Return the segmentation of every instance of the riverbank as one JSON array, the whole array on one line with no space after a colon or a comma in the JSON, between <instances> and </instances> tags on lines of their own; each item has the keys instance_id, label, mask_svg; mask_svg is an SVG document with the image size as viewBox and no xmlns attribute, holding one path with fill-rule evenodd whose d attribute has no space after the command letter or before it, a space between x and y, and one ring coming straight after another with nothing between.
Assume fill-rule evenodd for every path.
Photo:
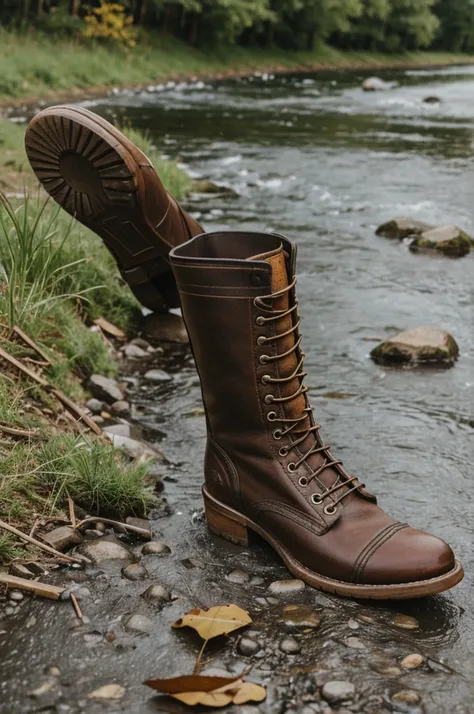
<instances>
[{"instance_id":1,"label":"riverbank","mask_svg":"<svg viewBox=\"0 0 474 714\"><path fill-rule=\"evenodd\" d=\"M87 512L112 513L121 516L144 513L154 501L153 491L145 484L146 467L122 455L104 437L98 424L113 421L113 400L103 404L96 415L81 407L87 400L91 374L112 378L117 375L120 351L127 339L136 336L142 315L139 304L120 277L114 260L98 238L45 199L30 168L23 147L24 126L0 119L0 188L7 196L0 207L0 428L0 519L27 533L39 522L64 518L68 495ZM149 155L168 189L179 199L185 198L191 187L190 178L172 162L163 160L146 136L129 129L128 136ZM32 556L20 547L16 539L0 528L0 563ZM110 322L116 329L109 332L103 320ZM126 384L120 388L126 401ZM156 352L150 347L151 359Z\"/></svg>"},{"instance_id":2,"label":"riverbank","mask_svg":"<svg viewBox=\"0 0 474 714\"><path fill-rule=\"evenodd\" d=\"M139 88L150 84L169 80L218 79L248 75L258 71L271 73L336 70L374 70L431 66L444 66L474 63L474 57L465 54L422 52L395 54L360 52L344 52L322 44L315 52L295 52L278 49L268 49L233 47L208 52L194 48L173 38L159 35L143 35L134 49L113 48L102 45L92 45L73 40L52 39L36 34L18 35L0 31L0 108L7 108L41 100L53 102L82 98L86 95L98 96L114 89Z\"/></svg>"}]
</instances>

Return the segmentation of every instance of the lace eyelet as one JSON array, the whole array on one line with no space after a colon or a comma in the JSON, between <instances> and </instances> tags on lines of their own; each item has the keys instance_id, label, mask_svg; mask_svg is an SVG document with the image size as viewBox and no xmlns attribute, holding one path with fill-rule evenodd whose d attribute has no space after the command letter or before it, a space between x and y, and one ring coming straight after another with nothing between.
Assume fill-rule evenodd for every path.
<instances>
[{"instance_id":1,"label":"lace eyelet","mask_svg":"<svg viewBox=\"0 0 474 714\"><path fill-rule=\"evenodd\" d=\"M277 415L275 411L269 411L267 415L267 420L270 421L275 421L277 417Z\"/></svg>"},{"instance_id":2,"label":"lace eyelet","mask_svg":"<svg viewBox=\"0 0 474 714\"><path fill-rule=\"evenodd\" d=\"M308 480L305 476L301 476L298 482L301 487L306 487L308 484Z\"/></svg>"},{"instance_id":3,"label":"lace eyelet","mask_svg":"<svg viewBox=\"0 0 474 714\"><path fill-rule=\"evenodd\" d=\"M258 298L254 298L253 303L254 307L258 309L259 307L259 298L257 297Z\"/></svg>"},{"instance_id":4,"label":"lace eyelet","mask_svg":"<svg viewBox=\"0 0 474 714\"><path fill-rule=\"evenodd\" d=\"M329 516L334 515L337 511L337 507L328 505L323 509L324 514Z\"/></svg>"},{"instance_id":5,"label":"lace eyelet","mask_svg":"<svg viewBox=\"0 0 474 714\"><path fill-rule=\"evenodd\" d=\"M279 451L279 455L282 457L286 457L288 454L288 449L285 447L281 447Z\"/></svg>"},{"instance_id":6,"label":"lace eyelet","mask_svg":"<svg viewBox=\"0 0 474 714\"><path fill-rule=\"evenodd\" d=\"M273 439L278 440L280 440L282 437L282 432L280 429L276 429L273 433L272 435Z\"/></svg>"},{"instance_id":7,"label":"lace eyelet","mask_svg":"<svg viewBox=\"0 0 474 714\"><path fill-rule=\"evenodd\" d=\"M256 341L258 346L263 346L266 342L267 341L265 337L263 336L259 336Z\"/></svg>"},{"instance_id":8,"label":"lace eyelet","mask_svg":"<svg viewBox=\"0 0 474 714\"><path fill-rule=\"evenodd\" d=\"M266 404L270 404L274 402L274 398L273 395L269 394L267 396L266 394L264 401Z\"/></svg>"},{"instance_id":9,"label":"lace eyelet","mask_svg":"<svg viewBox=\"0 0 474 714\"><path fill-rule=\"evenodd\" d=\"M259 360L261 364L266 364L269 360L269 356L264 354L260 356Z\"/></svg>"},{"instance_id":10,"label":"lace eyelet","mask_svg":"<svg viewBox=\"0 0 474 714\"><path fill-rule=\"evenodd\" d=\"M311 499L312 503L315 505L321 505L323 499L322 498L320 494L312 494Z\"/></svg>"},{"instance_id":11,"label":"lace eyelet","mask_svg":"<svg viewBox=\"0 0 474 714\"><path fill-rule=\"evenodd\" d=\"M268 384L270 379L271 379L270 375L266 374L263 374L261 378L261 383L265 385L267 385Z\"/></svg>"},{"instance_id":12,"label":"lace eyelet","mask_svg":"<svg viewBox=\"0 0 474 714\"><path fill-rule=\"evenodd\" d=\"M255 321L257 326L263 326L265 323L265 318L261 316L258 316ZM254 303L255 305L255 302Z\"/></svg>"},{"instance_id":13,"label":"lace eyelet","mask_svg":"<svg viewBox=\"0 0 474 714\"><path fill-rule=\"evenodd\" d=\"M294 473L296 470L296 465L294 462L290 462L287 466L287 471L291 473Z\"/></svg>"}]
</instances>

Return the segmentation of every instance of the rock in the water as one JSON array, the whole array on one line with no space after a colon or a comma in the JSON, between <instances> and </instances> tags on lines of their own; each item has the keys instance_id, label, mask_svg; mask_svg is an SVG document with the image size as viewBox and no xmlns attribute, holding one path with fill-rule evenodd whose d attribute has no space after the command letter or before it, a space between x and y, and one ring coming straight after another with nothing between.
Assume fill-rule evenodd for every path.
<instances>
[{"instance_id":1,"label":"rock in the water","mask_svg":"<svg viewBox=\"0 0 474 714\"><path fill-rule=\"evenodd\" d=\"M249 574L242 570L234 570L226 575L226 579L230 582L238 584L243 584L249 581Z\"/></svg>"},{"instance_id":2,"label":"rock in the water","mask_svg":"<svg viewBox=\"0 0 474 714\"><path fill-rule=\"evenodd\" d=\"M424 657L419 654L410 654L403 658L400 664L403 669L408 670L413 670L418 668L422 665L424 661Z\"/></svg>"},{"instance_id":3,"label":"rock in the water","mask_svg":"<svg viewBox=\"0 0 474 714\"><path fill-rule=\"evenodd\" d=\"M395 85L393 83L384 81L378 77L369 77L364 80L361 86L362 89L367 92L380 91L384 91L390 89Z\"/></svg>"},{"instance_id":4,"label":"rock in the water","mask_svg":"<svg viewBox=\"0 0 474 714\"><path fill-rule=\"evenodd\" d=\"M280 650L286 654L295 654L300 652L301 648L300 644L292 637L286 637L279 643Z\"/></svg>"},{"instance_id":5,"label":"rock in the water","mask_svg":"<svg viewBox=\"0 0 474 714\"><path fill-rule=\"evenodd\" d=\"M112 415L117 416L123 416L129 413L130 409L130 404L126 401L121 400L114 402L111 406L111 411Z\"/></svg>"},{"instance_id":6,"label":"rock in the water","mask_svg":"<svg viewBox=\"0 0 474 714\"><path fill-rule=\"evenodd\" d=\"M318 628L320 624L320 616L309 607L305 605L287 605L283 610L282 616L280 621L283 627L287 631L298 631Z\"/></svg>"},{"instance_id":7,"label":"rock in the water","mask_svg":"<svg viewBox=\"0 0 474 714\"><path fill-rule=\"evenodd\" d=\"M144 443L128 437L113 433L106 432L115 447L121 449L132 459L137 459L142 462L162 460L163 456L159 450Z\"/></svg>"},{"instance_id":8,"label":"rock in the water","mask_svg":"<svg viewBox=\"0 0 474 714\"><path fill-rule=\"evenodd\" d=\"M392 620L392 624L397 627L401 629L414 630L419 628L419 624L417 620L413 617L405 615L396 615Z\"/></svg>"},{"instance_id":9,"label":"rock in the water","mask_svg":"<svg viewBox=\"0 0 474 714\"><path fill-rule=\"evenodd\" d=\"M160 541L152 541L147 543L142 547L141 552L144 555L161 555L170 554L171 550L168 545Z\"/></svg>"},{"instance_id":10,"label":"rock in the water","mask_svg":"<svg viewBox=\"0 0 474 714\"><path fill-rule=\"evenodd\" d=\"M124 347L123 351L124 355L127 359L143 359L144 357L148 357L148 352L143 349L135 344L129 344Z\"/></svg>"},{"instance_id":11,"label":"rock in the water","mask_svg":"<svg viewBox=\"0 0 474 714\"><path fill-rule=\"evenodd\" d=\"M80 533L71 527L67 526L62 526L41 536L44 541L57 550L62 551L81 543L83 539Z\"/></svg>"},{"instance_id":12,"label":"rock in the water","mask_svg":"<svg viewBox=\"0 0 474 714\"><path fill-rule=\"evenodd\" d=\"M133 563L129 565L122 568L122 575L126 578L130 580L135 581L146 579L148 575L146 568L142 565L138 563Z\"/></svg>"},{"instance_id":13,"label":"rock in the water","mask_svg":"<svg viewBox=\"0 0 474 714\"><path fill-rule=\"evenodd\" d=\"M413 706L420 702L420 695L416 691L412 690L401 690L393 695L391 698L393 702L399 702Z\"/></svg>"},{"instance_id":14,"label":"rock in the water","mask_svg":"<svg viewBox=\"0 0 474 714\"><path fill-rule=\"evenodd\" d=\"M151 619L143 615L138 614L134 614L125 622L124 626L127 631L132 632L145 633L149 633L153 627L153 623Z\"/></svg>"},{"instance_id":15,"label":"rock in the water","mask_svg":"<svg viewBox=\"0 0 474 714\"><path fill-rule=\"evenodd\" d=\"M424 232L417 236L410 245L410 250L415 252L422 251L435 251L449 257L463 257L471 251L474 245L473 239L464 231L453 225L444 225Z\"/></svg>"},{"instance_id":16,"label":"rock in the water","mask_svg":"<svg viewBox=\"0 0 474 714\"><path fill-rule=\"evenodd\" d=\"M224 196L229 197L238 197L238 194L231 188L227 186L217 184L211 181L207 180L201 180L193 182L192 192L199 194L208 194Z\"/></svg>"},{"instance_id":17,"label":"rock in the water","mask_svg":"<svg viewBox=\"0 0 474 714\"><path fill-rule=\"evenodd\" d=\"M305 588L305 584L303 581L296 579L289 579L285 580L275 581L270 584L268 588L269 592L274 594L285 595L293 594L301 591Z\"/></svg>"},{"instance_id":18,"label":"rock in the water","mask_svg":"<svg viewBox=\"0 0 474 714\"><path fill-rule=\"evenodd\" d=\"M238 651L241 655L246 656L251 656L257 653L261 648L259 643L253 639L245 636L240 639L238 646Z\"/></svg>"},{"instance_id":19,"label":"rock in the water","mask_svg":"<svg viewBox=\"0 0 474 714\"><path fill-rule=\"evenodd\" d=\"M405 217L397 217L379 226L376 230L377 235L393 239L402 240L410 236L416 236L432 229L432 226L418 220Z\"/></svg>"},{"instance_id":20,"label":"rock in the water","mask_svg":"<svg viewBox=\"0 0 474 714\"><path fill-rule=\"evenodd\" d=\"M187 344L189 340L183 319L178 315L171 313L152 313L145 318L142 326L143 334L153 343L167 342L183 344Z\"/></svg>"},{"instance_id":21,"label":"rock in the water","mask_svg":"<svg viewBox=\"0 0 474 714\"><path fill-rule=\"evenodd\" d=\"M88 699L99 700L119 700L124 697L125 692L125 688L118 684L111 683L103 686L98 689L93 691L88 694Z\"/></svg>"},{"instance_id":22,"label":"rock in the water","mask_svg":"<svg viewBox=\"0 0 474 714\"><path fill-rule=\"evenodd\" d=\"M112 536L107 536L102 538L83 542L78 548L78 552L91 560L93 564L101 564L108 561L121 561L127 564L135 563L135 557L129 549L119 541Z\"/></svg>"},{"instance_id":23,"label":"rock in the water","mask_svg":"<svg viewBox=\"0 0 474 714\"><path fill-rule=\"evenodd\" d=\"M429 104L437 104L441 103L441 98L437 96L433 95L431 95L424 98L423 97L423 102Z\"/></svg>"},{"instance_id":24,"label":"rock in the water","mask_svg":"<svg viewBox=\"0 0 474 714\"><path fill-rule=\"evenodd\" d=\"M126 524L138 528L140 528L146 531L150 531L150 520L143 518L132 517L130 516L126 518Z\"/></svg>"},{"instance_id":25,"label":"rock in the water","mask_svg":"<svg viewBox=\"0 0 474 714\"><path fill-rule=\"evenodd\" d=\"M459 356L459 348L453 337L447 332L438 328L426 327L419 327L398 334L380 344L371 351L371 357L375 362L383 364L410 364L426 363L443 366L451 366Z\"/></svg>"},{"instance_id":26,"label":"rock in the water","mask_svg":"<svg viewBox=\"0 0 474 714\"><path fill-rule=\"evenodd\" d=\"M108 378L101 375L92 375L89 380L87 386L92 395L99 400L105 401L108 405L118 401L122 400L122 394L115 379Z\"/></svg>"},{"instance_id":27,"label":"rock in the water","mask_svg":"<svg viewBox=\"0 0 474 714\"><path fill-rule=\"evenodd\" d=\"M92 398L87 401L85 407L86 405L87 409L94 414L99 414L102 412L103 408L103 402L95 398Z\"/></svg>"},{"instance_id":28,"label":"rock in the water","mask_svg":"<svg viewBox=\"0 0 474 714\"><path fill-rule=\"evenodd\" d=\"M163 585L159 584L155 584L150 586L141 595L145 600L159 602L166 602L171 600L171 594Z\"/></svg>"},{"instance_id":29,"label":"rock in the water","mask_svg":"<svg viewBox=\"0 0 474 714\"><path fill-rule=\"evenodd\" d=\"M321 695L327 702L336 704L337 703L350 700L354 697L355 691L355 687L351 682L335 680L324 684L321 691Z\"/></svg>"},{"instance_id":30,"label":"rock in the water","mask_svg":"<svg viewBox=\"0 0 474 714\"><path fill-rule=\"evenodd\" d=\"M144 378L151 382L160 383L167 382L172 379L170 375L163 370L159 369L151 369L144 374Z\"/></svg>"}]
</instances>

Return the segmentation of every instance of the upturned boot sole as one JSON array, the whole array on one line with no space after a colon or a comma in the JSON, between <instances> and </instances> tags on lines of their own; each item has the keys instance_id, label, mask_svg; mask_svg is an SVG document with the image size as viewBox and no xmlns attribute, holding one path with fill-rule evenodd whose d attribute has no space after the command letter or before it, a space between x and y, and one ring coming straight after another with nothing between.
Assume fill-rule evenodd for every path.
<instances>
[{"instance_id":1,"label":"upturned boot sole","mask_svg":"<svg viewBox=\"0 0 474 714\"><path fill-rule=\"evenodd\" d=\"M248 546L252 531L269 543L282 559L290 572L296 577L316 589L346 597L358 599L391 600L413 599L433 595L451 589L464 578L463 566L457 560L455 567L449 572L432 579L406 583L385 585L354 584L329 578L309 569L302 564L273 536L247 517L219 501L210 495L204 486L203 493L207 526L211 532L239 545Z\"/></svg>"},{"instance_id":2,"label":"upturned boot sole","mask_svg":"<svg viewBox=\"0 0 474 714\"><path fill-rule=\"evenodd\" d=\"M133 143L104 119L85 109L68 106L56 106L43 111L33 118L26 131L25 142L26 151L33 170L48 193L70 214L101 237L116 261L123 277L141 303L154 311L179 306L179 296L167 257L170 248L180 242L181 235L170 241L170 210L180 211L172 220L178 221L183 240L187 240L192 234L179 207L167 193L150 161Z\"/></svg>"}]
</instances>

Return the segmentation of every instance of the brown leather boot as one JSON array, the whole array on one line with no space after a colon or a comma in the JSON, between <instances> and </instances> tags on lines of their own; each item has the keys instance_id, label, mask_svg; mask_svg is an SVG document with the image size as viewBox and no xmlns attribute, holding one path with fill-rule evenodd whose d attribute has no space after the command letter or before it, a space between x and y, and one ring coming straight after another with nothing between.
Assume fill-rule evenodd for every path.
<instances>
[{"instance_id":1,"label":"brown leather boot","mask_svg":"<svg viewBox=\"0 0 474 714\"><path fill-rule=\"evenodd\" d=\"M64 209L101 237L116 261L122 275L140 302L153 311L179 306L179 298L167 256L170 249L203 231L198 223L182 210L179 205L166 191L148 158L118 130L105 120L86 109L70 106L56 106L44 110L35 116L27 128L25 139L26 151L33 169L46 190Z\"/></svg>"},{"instance_id":2,"label":"brown leather boot","mask_svg":"<svg viewBox=\"0 0 474 714\"><path fill-rule=\"evenodd\" d=\"M449 589L461 580L464 572L449 546L441 540L395 520L378 507L375 499L355 476L350 475L323 440L308 401L295 292L295 247L282 236L240 232L203 234L172 250L170 258L180 293L182 307L202 385L208 428L203 495L209 530L233 541L247 546L250 531L256 532L273 546L294 576L319 589L356 598L398 599L425 596Z\"/></svg>"}]
</instances>

